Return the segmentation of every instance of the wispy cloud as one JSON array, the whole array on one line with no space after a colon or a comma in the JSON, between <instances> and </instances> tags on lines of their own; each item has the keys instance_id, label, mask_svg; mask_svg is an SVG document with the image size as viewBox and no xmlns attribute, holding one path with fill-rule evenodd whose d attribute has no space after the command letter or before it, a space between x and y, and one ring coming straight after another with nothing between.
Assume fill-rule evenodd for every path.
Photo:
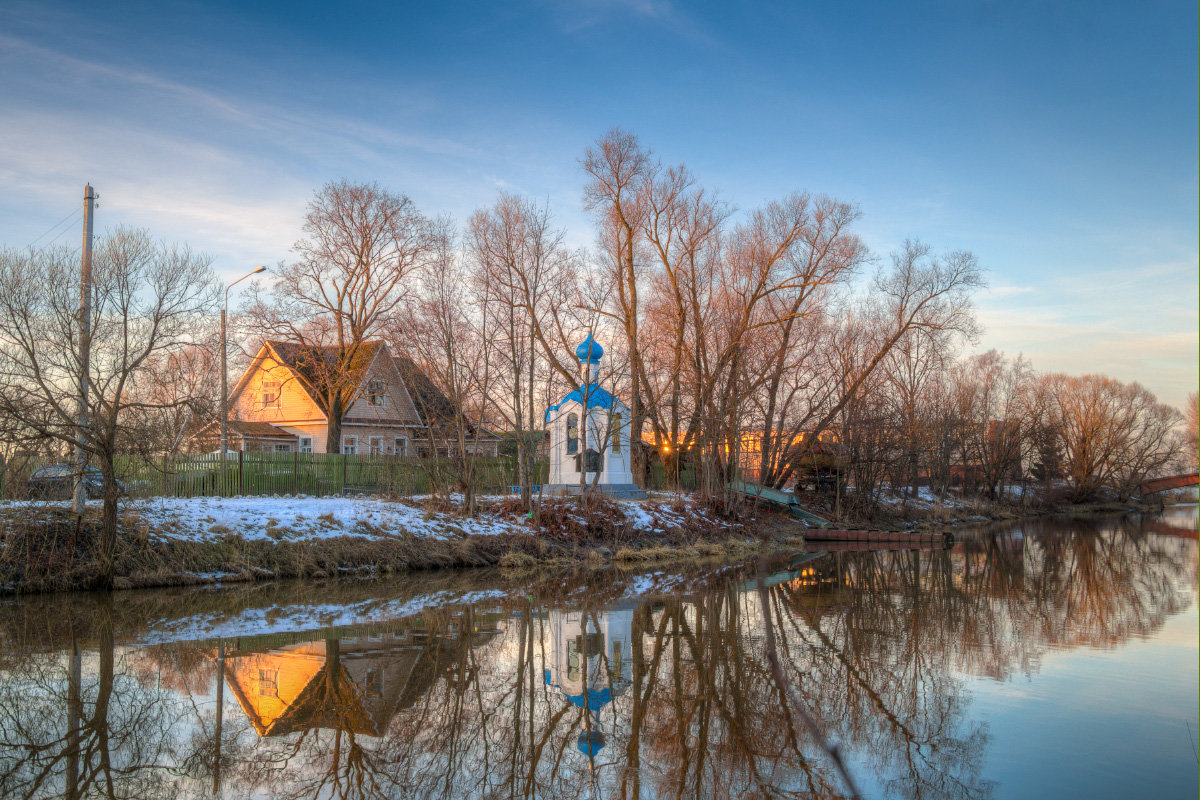
<instances>
[{"instance_id":1,"label":"wispy cloud","mask_svg":"<svg viewBox=\"0 0 1200 800\"><path fill-rule=\"evenodd\" d=\"M557 0L548 4L555 14L563 30L570 34L613 22L626 22L631 19L650 23L664 29L689 42L710 47L721 47L721 41L702 25L696 18L668 0Z\"/></svg>"},{"instance_id":2,"label":"wispy cloud","mask_svg":"<svg viewBox=\"0 0 1200 800\"><path fill-rule=\"evenodd\" d=\"M1030 286L1000 285L991 285L987 290L989 295L998 299L1033 293L1035 291L1034 287Z\"/></svg>"}]
</instances>

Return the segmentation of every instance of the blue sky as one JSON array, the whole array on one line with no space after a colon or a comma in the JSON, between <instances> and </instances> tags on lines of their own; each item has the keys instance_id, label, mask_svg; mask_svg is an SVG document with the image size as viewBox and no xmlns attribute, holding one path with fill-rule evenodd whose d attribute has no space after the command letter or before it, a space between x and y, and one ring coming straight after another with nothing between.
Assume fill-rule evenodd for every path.
<instances>
[{"instance_id":1,"label":"blue sky","mask_svg":"<svg viewBox=\"0 0 1200 800\"><path fill-rule=\"evenodd\" d=\"M463 219L505 187L548 202L574 245L592 243L581 200L580 154L612 125L632 130L669 163L683 162L744 211L799 188L832 195L861 207L860 234L880 258L912 235L940 249L970 248L990 271L991 290L979 297L984 347L1025 353L1038 369L1104 373L1142 382L1174 405L1196 388L1198 323L1198 27L1196 3L937 2L905 4L689 4L641 0L509 3L255 4L252 9L214 2L83 4L5 0L0 18L0 243L24 247L76 210L85 180L102 195L96 225L135 224L211 252L226 277L287 257L309 195L329 179L374 180L409 195L426 211ZM60 241L77 241L77 229L67 225Z\"/></svg>"}]
</instances>

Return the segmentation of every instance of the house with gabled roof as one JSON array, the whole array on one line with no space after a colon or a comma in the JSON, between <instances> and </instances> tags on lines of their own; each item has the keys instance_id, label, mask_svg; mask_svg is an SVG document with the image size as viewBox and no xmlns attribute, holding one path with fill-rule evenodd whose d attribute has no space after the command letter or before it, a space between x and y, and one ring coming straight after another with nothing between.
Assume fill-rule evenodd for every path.
<instances>
[{"instance_id":1,"label":"house with gabled roof","mask_svg":"<svg viewBox=\"0 0 1200 800\"><path fill-rule=\"evenodd\" d=\"M366 341L357 346L350 360L339 367L338 348L309 346L266 340L260 347L229 396L229 446L231 450L315 453L330 453L327 440L328 418L319 388L328 384L329 370L341 369L338 382L344 389L340 452L349 455L404 456L441 454L445 450L443 429L454 416L455 406L410 358L394 355L384 341ZM480 431L472 444L480 455L497 455L499 441L494 435ZM215 421L194 437L208 444L219 426Z\"/></svg>"}]
</instances>

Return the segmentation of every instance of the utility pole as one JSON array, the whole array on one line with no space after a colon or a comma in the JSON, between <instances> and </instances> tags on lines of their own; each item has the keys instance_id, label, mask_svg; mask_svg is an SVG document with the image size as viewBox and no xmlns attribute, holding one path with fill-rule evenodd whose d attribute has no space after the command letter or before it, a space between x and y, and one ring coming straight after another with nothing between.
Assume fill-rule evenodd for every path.
<instances>
[{"instance_id":1,"label":"utility pole","mask_svg":"<svg viewBox=\"0 0 1200 800\"><path fill-rule=\"evenodd\" d=\"M92 263L94 192L93 187L87 183L84 190L84 204L79 323L78 406L75 457L76 470L74 475L73 512L81 516L85 513L86 497L86 486L84 480L84 471L87 461L87 430L89 423L88 409L93 281Z\"/></svg>"}]
</instances>

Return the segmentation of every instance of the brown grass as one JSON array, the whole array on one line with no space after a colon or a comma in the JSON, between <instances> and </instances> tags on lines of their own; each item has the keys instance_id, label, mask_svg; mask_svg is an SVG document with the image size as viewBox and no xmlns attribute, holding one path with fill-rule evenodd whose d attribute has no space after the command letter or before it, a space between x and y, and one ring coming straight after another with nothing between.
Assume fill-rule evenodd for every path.
<instances>
[{"instance_id":1,"label":"brown grass","mask_svg":"<svg viewBox=\"0 0 1200 800\"><path fill-rule=\"evenodd\" d=\"M557 499L542 503L537 520L528 533L453 538L441 540L394 535L361 522L350 535L298 540L291 529L268 521L265 539L249 539L223 526L212 524L208 542L157 537L137 516L123 517L119 529L116 588L178 586L218 581L222 583L292 577L317 578L351 575L383 575L414 570L499 566L509 573L570 564L594 571L610 564L731 558L753 550L743 539L756 532L777 542L796 531L794 523L764 515L749 525L719 526L702 507L675 502L660 504L674 513L674 523L652 533L631 528L617 503L599 498L585 509L574 499ZM97 587L98 520L88 516L81 524L64 512L49 511L36 518L0 518L0 594L90 589ZM515 498L498 502L492 513L527 516ZM320 518L325 532L337 532L337 520Z\"/></svg>"}]
</instances>

